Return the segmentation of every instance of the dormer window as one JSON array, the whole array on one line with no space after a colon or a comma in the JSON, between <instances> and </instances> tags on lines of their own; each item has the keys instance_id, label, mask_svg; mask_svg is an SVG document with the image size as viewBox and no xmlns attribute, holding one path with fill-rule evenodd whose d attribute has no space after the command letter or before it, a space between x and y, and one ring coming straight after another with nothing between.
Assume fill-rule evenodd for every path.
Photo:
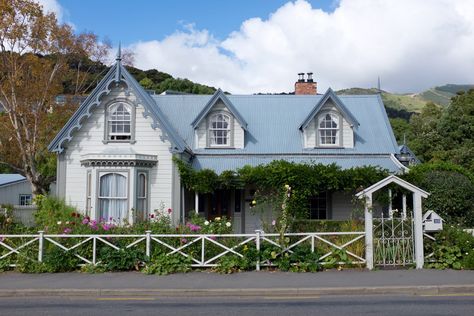
<instances>
[{"instance_id":1,"label":"dormer window","mask_svg":"<svg viewBox=\"0 0 474 316\"><path fill-rule=\"evenodd\" d=\"M339 117L332 113L328 113L322 115L319 120L318 126L319 146L340 146L339 138L340 140L339 129L340 131L339 122Z\"/></svg>"},{"instance_id":2,"label":"dormer window","mask_svg":"<svg viewBox=\"0 0 474 316\"><path fill-rule=\"evenodd\" d=\"M134 142L134 124L135 108L129 104L125 102L116 102L108 106L106 111L105 122L105 132L104 143L111 142Z\"/></svg>"},{"instance_id":3,"label":"dormer window","mask_svg":"<svg viewBox=\"0 0 474 316\"><path fill-rule=\"evenodd\" d=\"M231 116L223 113L217 113L211 115L209 119L208 131L209 143L209 147L227 147L231 146Z\"/></svg>"}]
</instances>

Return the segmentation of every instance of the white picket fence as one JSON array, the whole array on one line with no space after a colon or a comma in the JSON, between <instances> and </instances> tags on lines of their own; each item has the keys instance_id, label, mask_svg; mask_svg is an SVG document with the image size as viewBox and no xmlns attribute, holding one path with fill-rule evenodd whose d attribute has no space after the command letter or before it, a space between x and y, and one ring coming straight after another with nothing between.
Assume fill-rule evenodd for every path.
<instances>
[{"instance_id":1,"label":"white picket fence","mask_svg":"<svg viewBox=\"0 0 474 316\"><path fill-rule=\"evenodd\" d=\"M245 256L243 249L245 245L253 247L259 252L265 243L278 247L280 251L277 255L293 252L297 246L305 244L310 246L310 251L314 252L322 244L329 246L329 251L319 257L318 262L323 265L326 263L325 259L331 256L337 250L345 251L351 262L337 262L341 264L357 264L362 265L366 264L366 259L346 249L355 242L365 238L365 232L328 232L306 233L291 233L285 234L285 238L290 238L292 242L283 248L278 242L279 234L268 234L258 230L251 234L152 234L150 230L141 235L120 235L116 234L102 235L72 235L64 234L58 235L46 234L40 230L38 234L24 235L0 235L0 248L7 249L0 257L0 261L14 255L22 255L21 250L29 246L38 246L37 257L28 259L43 262L45 243L48 242L66 252L71 252L85 264L99 265L97 250L99 242L116 250L126 250L144 243L146 256L150 257L153 247L162 246L167 249L167 255L177 254L189 258L192 262L191 266L199 268L213 267L218 265L218 259L227 255ZM91 247L91 258L86 258L73 251L81 247ZM124 238L133 239L129 244L120 247L110 241ZM272 266L271 261L267 260L263 262L257 260L255 268L258 272L262 266ZM193 254L187 251L196 243L201 245L199 254ZM73 238L80 241L72 245L65 246L64 241ZM214 254L210 258L206 251L212 244L214 248ZM231 246L226 245L228 239L232 239L235 243ZM336 242L333 237L343 238L347 241ZM219 249L219 253L215 254L215 245ZM177 238L180 246L174 246Z\"/></svg>"}]
</instances>

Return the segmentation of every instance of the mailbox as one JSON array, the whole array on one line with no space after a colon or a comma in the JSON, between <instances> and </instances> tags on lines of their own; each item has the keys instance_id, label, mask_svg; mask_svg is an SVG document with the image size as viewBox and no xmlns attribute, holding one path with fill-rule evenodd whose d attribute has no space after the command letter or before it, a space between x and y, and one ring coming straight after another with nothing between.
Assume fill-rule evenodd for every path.
<instances>
[{"instance_id":1,"label":"mailbox","mask_svg":"<svg viewBox=\"0 0 474 316\"><path fill-rule=\"evenodd\" d=\"M443 222L444 220L435 212L433 210L429 210L424 214L423 219L423 231L426 232L434 232L443 230Z\"/></svg>"}]
</instances>

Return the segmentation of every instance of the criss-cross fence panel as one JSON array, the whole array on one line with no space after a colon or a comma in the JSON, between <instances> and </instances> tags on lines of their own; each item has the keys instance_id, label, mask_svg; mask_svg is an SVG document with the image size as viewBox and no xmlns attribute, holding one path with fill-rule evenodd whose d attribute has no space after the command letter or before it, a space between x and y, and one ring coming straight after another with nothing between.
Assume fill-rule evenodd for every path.
<instances>
[{"instance_id":1,"label":"criss-cross fence panel","mask_svg":"<svg viewBox=\"0 0 474 316\"><path fill-rule=\"evenodd\" d=\"M286 254L292 255L298 247L302 247L308 252L313 253L318 252L318 256L317 262L322 265L333 264L340 264L338 265L348 264L359 265L367 263L364 257L364 244L365 232L323 232L319 233L288 233L284 235L285 241L281 242L279 234L261 234L261 248L266 244L277 249L273 251L273 259ZM263 258L261 266L272 266L273 264L271 259Z\"/></svg>"},{"instance_id":2,"label":"criss-cross fence panel","mask_svg":"<svg viewBox=\"0 0 474 316\"><path fill-rule=\"evenodd\" d=\"M149 230L145 234L129 235L110 234L106 235L75 235L63 234L59 235L45 234L41 231L37 234L23 235L0 235L0 260L12 259L10 265L15 266L14 256L22 256L30 260L41 262L51 249L55 249L71 255L79 259L80 265L87 264L97 265L102 262L100 250L106 248L118 251L126 251L132 248L140 248L146 257L150 258L157 254L182 256L189 259L192 267L214 267L218 265L220 259L226 256L236 256L242 258L253 251L256 255L255 269L259 270L261 266L273 266L272 261L263 254L271 252L274 258L287 254L292 254L296 251L304 251L308 253L318 253L317 262L323 265L330 262L341 264L365 264L364 254L364 232L291 233L284 235L285 243L280 242L280 234L266 234L262 231L257 231L253 234L153 234ZM24 252L25 248L30 251ZM341 260L343 254L345 259Z\"/></svg>"},{"instance_id":3,"label":"criss-cross fence panel","mask_svg":"<svg viewBox=\"0 0 474 316\"><path fill-rule=\"evenodd\" d=\"M414 248L413 233L414 231L412 218L403 219L399 218L382 218L373 219L374 224L373 231L374 255L374 264L380 266L406 266L414 263Z\"/></svg>"}]
</instances>

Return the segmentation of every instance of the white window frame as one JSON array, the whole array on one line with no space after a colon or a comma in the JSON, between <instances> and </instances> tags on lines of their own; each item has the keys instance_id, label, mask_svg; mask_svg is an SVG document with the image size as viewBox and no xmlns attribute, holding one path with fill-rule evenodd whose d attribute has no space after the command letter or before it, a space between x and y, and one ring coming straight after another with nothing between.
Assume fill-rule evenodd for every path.
<instances>
[{"instance_id":1,"label":"white window frame","mask_svg":"<svg viewBox=\"0 0 474 316\"><path fill-rule=\"evenodd\" d=\"M90 216L91 215L92 205L92 174L91 170L88 170L86 176L86 207L85 212L86 210L86 216Z\"/></svg>"},{"instance_id":2,"label":"white window frame","mask_svg":"<svg viewBox=\"0 0 474 316\"><path fill-rule=\"evenodd\" d=\"M341 128L342 124L340 115L332 112L325 112L320 115L317 121L317 131L316 135L317 139L317 145L320 147L342 147L342 132ZM321 127L321 123L323 123L328 115L330 116L332 122L336 124L336 127ZM323 137L327 138L334 137L335 141L334 143L323 143ZM321 132L332 132L334 131L336 132L335 136L326 136L328 135L323 136Z\"/></svg>"},{"instance_id":3,"label":"white window frame","mask_svg":"<svg viewBox=\"0 0 474 316\"><path fill-rule=\"evenodd\" d=\"M24 206L28 205L32 205L32 194L19 194L19 205Z\"/></svg>"},{"instance_id":4,"label":"white window frame","mask_svg":"<svg viewBox=\"0 0 474 316\"><path fill-rule=\"evenodd\" d=\"M135 117L136 111L135 106L131 104L125 99L116 99L110 103L105 105L105 110L104 139L103 143L117 142L135 143ZM121 120L120 118L115 120L112 119L112 115L115 109L121 105L124 106L129 114L129 121L124 118ZM112 132L113 122L124 122L124 126L126 126L126 122L129 122L130 129L129 132Z\"/></svg>"},{"instance_id":5,"label":"white window frame","mask_svg":"<svg viewBox=\"0 0 474 316\"><path fill-rule=\"evenodd\" d=\"M142 170L138 170L137 172L136 181L136 210L141 213L142 217L142 219L146 219L146 217L149 211L149 176L147 171ZM144 187L144 191L142 196L139 195L140 188L141 182L140 184L141 179L139 178L144 175L145 180ZM144 209L141 210L137 207L141 204L144 205Z\"/></svg>"},{"instance_id":6,"label":"white window frame","mask_svg":"<svg viewBox=\"0 0 474 316\"><path fill-rule=\"evenodd\" d=\"M106 171L99 171L97 174L97 188L96 192L97 200L97 205L96 209L98 212L96 215L97 219L103 218L107 222L109 222L109 218L104 218L103 211L100 206L101 205L100 201L105 199L112 200L126 200L126 214L123 214L123 218L120 218L120 221L123 222L123 220L129 220L130 196L130 176L129 171L117 170L108 170ZM126 181L126 196L118 197L100 196L101 188L101 178L111 174L117 174L125 177ZM114 218L115 221L119 219Z\"/></svg>"},{"instance_id":7,"label":"white window frame","mask_svg":"<svg viewBox=\"0 0 474 316\"><path fill-rule=\"evenodd\" d=\"M229 113L222 111L214 112L210 114L208 119L207 136L207 141L208 147L213 148L229 148L233 146L233 116ZM219 117L219 115L223 117L228 119L227 128L220 128L216 127L216 128L212 127L215 118ZM218 131L227 132L226 137L224 138L221 136L216 136L221 139L226 139L227 143L225 144L219 144L213 141L215 138L214 132L220 132Z\"/></svg>"}]
</instances>

